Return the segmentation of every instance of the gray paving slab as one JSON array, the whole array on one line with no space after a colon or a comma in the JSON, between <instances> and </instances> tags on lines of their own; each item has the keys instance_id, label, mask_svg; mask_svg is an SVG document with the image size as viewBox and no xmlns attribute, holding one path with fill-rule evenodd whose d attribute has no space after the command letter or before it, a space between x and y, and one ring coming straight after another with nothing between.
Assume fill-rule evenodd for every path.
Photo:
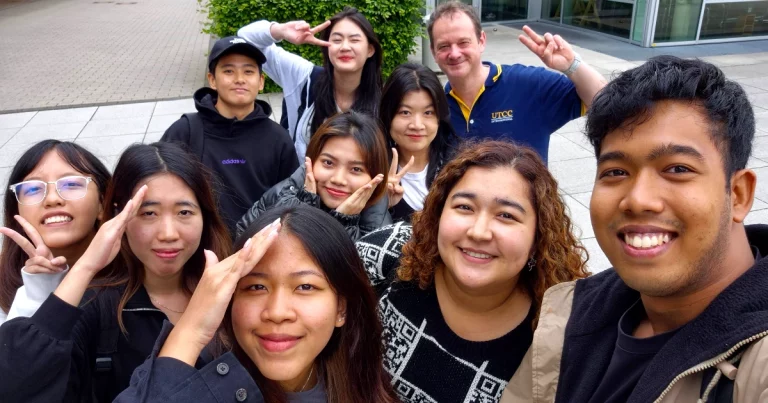
<instances>
[{"instance_id":1,"label":"gray paving slab","mask_svg":"<svg viewBox=\"0 0 768 403\"><path fill-rule=\"evenodd\" d=\"M0 167L13 167L19 159L23 154L32 145L29 143L18 143L16 144L6 144L0 147ZM73 137L65 140L74 140L74 135Z\"/></svg>"},{"instance_id":2,"label":"gray paving slab","mask_svg":"<svg viewBox=\"0 0 768 403\"><path fill-rule=\"evenodd\" d=\"M178 119L182 114L187 113L196 112L194 101L191 97L183 99L170 101L161 101L157 103L152 116L167 115L176 115Z\"/></svg>"},{"instance_id":3,"label":"gray paving slab","mask_svg":"<svg viewBox=\"0 0 768 403\"><path fill-rule=\"evenodd\" d=\"M22 127L28 123L37 112L23 112L25 113L0 114L0 129L18 128Z\"/></svg>"},{"instance_id":4,"label":"gray paving slab","mask_svg":"<svg viewBox=\"0 0 768 403\"><path fill-rule=\"evenodd\" d=\"M758 168L754 170L757 176L757 182L755 194L755 197L763 201L768 202L768 167L764 167L762 168ZM764 222L768 224L768 221Z\"/></svg>"},{"instance_id":5,"label":"gray paving slab","mask_svg":"<svg viewBox=\"0 0 768 403\"><path fill-rule=\"evenodd\" d=\"M49 125L29 126L25 126L5 144L32 144L47 139L57 139L61 140L68 139L75 139L87 122L81 122L79 123L70 123Z\"/></svg>"},{"instance_id":6,"label":"gray paving slab","mask_svg":"<svg viewBox=\"0 0 768 403\"><path fill-rule=\"evenodd\" d=\"M752 156L748 162L747 167L747 168L752 169L754 169L768 166L768 161L757 158L753 156L753 158Z\"/></svg>"},{"instance_id":7,"label":"gray paving slab","mask_svg":"<svg viewBox=\"0 0 768 403\"><path fill-rule=\"evenodd\" d=\"M170 99L189 96L203 84L210 36L201 32L205 14L198 11L199 3L194 0L111 1L76 0L25 1L13 7L0 8L0 63L0 85L4 95L0 100L0 111L15 111L27 109L58 108L65 106L116 103L143 100Z\"/></svg>"},{"instance_id":8,"label":"gray paving slab","mask_svg":"<svg viewBox=\"0 0 768 403\"><path fill-rule=\"evenodd\" d=\"M594 157L577 159L553 162L549 163L549 168L562 190L568 193L580 193L592 190L596 171L596 161Z\"/></svg>"},{"instance_id":9,"label":"gray paving slab","mask_svg":"<svg viewBox=\"0 0 768 403\"><path fill-rule=\"evenodd\" d=\"M0 129L0 146L4 144L14 136L21 128L10 128L6 129Z\"/></svg>"},{"instance_id":10,"label":"gray paving slab","mask_svg":"<svg viewBox=\"0 0 768 403\"><path fill-rule=\"evenodd\" d=\"M768 136L761 136L759 137L755 137L753 143L752 156L759 159L764 160L762 161L768 160Z\"/></svg>"},{"instance_id":11,"label":"gray paving slab","mask_svg":"<svg viewBox=\"0 0 768 403\"><path fill-rule=\"evenodd\" d=\"M593 191L588 192L576 193L569 195L575 199L586 208L589 209L592 192Z\"/></svg>"},{"instance_id":12,"label":"gray paving slab","mask_svg":"<svg viewBox=\"0 0 768 403\"><path fill-rule=\"evenodd\" d=\"M87 107L85 108L77 108L53 110L41 111L36 114L25 126L29 126L50 125L55 124L88 122L93 116L97 109L96 107Z\"/></svg>"},{"instance_id":13,"label":"gray paving slab","mask_svg":"<svg viewBox=\"0 0 768 403\"><path fill-rule=\"evenodd\" d=\"M590 211L574 198L568 195L564 196L564 197L568 210L569 217L570 217L574 226L574 234L579 238L591 238L595 237L594 231L591 222Z\"/></svg>"},{"instance_id":14,"label":"gray paving slab","mask_svg":"<svg viewBox=\"0 0 768 403\"><path fill-rule=\"evenodd\" d=\"M144 137L142 142L145 144L151 144L151 143L159 141L163 134L164 134L163 130L158 132L154 132L146 133L145 137Z\"/></svg>"},{"instance_id":15,"label":"gray paving slab","mask_svg":"<svg viewBox=\"0 0 768 403\"><path fill-rule=\"evenodd\" d=\"M579 145L571 141L559 134L553 134L550 138L550 143L548 161L551 162L561 161L591 157L593 153L583 148Z\"/></svg>"},{"instance_id":16,"label":"gray paving slab","mask_svg":"<svg viewBox=\"0 0 768 403\"><path fill-rule=\"evenodd\" d=\"M141 143L144 136L143 132L142 134L136 134L117 136L95 137L80 137L76 140L76 144L80 144L100 158L120 155L126 148L135 143Z\"/></svg>"},{"instance_id":17,"label":"gray paving slab","mask_svg":"<svg viewBox=\"0 0 768 403\"><path fill-rule=\"evenodd\" d=\"M145 134L150 121L150 116L136 117L115 119L103 120L92 120L86 125L79 137L92 137L115 136L130 134Z\"/></svg>"},{"instance_id":18,"label":"gray paving slab","mask_svg":"<svg viewBox=\"0 0 768 403\"><path fill-rule=\"evenodd\" d=\"M763 224L768 223L768 209L762 209L764 210L751 211L744 220L745 224Z\"/></svg>"},{"instance_id":19,"label":"gray paving slab","mask_svg":"<svg viewBox=\"0 0 768 403\"><path fill-rule=\"evenodd\" d=\"M768 209L768 203L758 198L755 198L753 204L752 209L750 210L755 211L767 209Z\"/></svg>"},{"instance_id":20,"label":"gray paving slab","mask_svg":"<svg viewBox=\"0 0 768 403\"><path fill-rule=\"evenodd\" d=\"M103 106L99 107L92 120L106 120L132 118L143 117L151 117L155 108L156 102L147 102L143 103L137 103L118 105Z\"/></svg>"},{"instance_id":21,"label":"gray paving slab","mask_svg":"<svg viewBox=\"0 0 768 403\"><path fill-rule=\"evenodd\" d=\"M153 116L146 131L147 132L163 132L173 123L178 120L182 116L179 114L174 114L170 115L157 115Z\"/></svg>"}]
</instances>

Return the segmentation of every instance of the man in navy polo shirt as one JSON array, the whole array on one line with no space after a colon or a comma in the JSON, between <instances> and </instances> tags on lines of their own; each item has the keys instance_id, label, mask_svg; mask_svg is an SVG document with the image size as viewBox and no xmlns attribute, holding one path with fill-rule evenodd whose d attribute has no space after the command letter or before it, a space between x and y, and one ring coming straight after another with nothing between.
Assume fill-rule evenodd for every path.
<instances>
[{"instance_id":1,"label":"man in navy polo shirt","mask_svg":"<svg viewBox=\"0 0 768 403\"><path fill-rule=\"evenodd\" d=\"M538 55L546 66L565 74L555 73L544 68L519 65L499 65L482 61L481 56L485 47L486 37L474 8L455 0L438 6L432 14L428 23L428 31L435 60L449 80L446 89L450 106L451 120L457 132L463 137L478 138L510 139L532 147L547 161L550 135L569 121L583 115L597 92L606 85L606 81L602 75L583 62L566 41L558 35L545 34L542 38L528 27L524 27L525 35L520 36L521 42Z\"/></svg>"}]
</instances>

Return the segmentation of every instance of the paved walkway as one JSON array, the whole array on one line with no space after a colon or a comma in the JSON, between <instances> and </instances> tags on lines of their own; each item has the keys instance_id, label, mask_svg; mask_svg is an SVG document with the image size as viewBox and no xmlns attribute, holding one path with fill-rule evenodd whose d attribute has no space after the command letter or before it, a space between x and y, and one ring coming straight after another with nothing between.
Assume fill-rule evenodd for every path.
<instances>
[{"instance_id":1,"label":"paved walkway","mask_svg":"<svg viewBox=\"0 0 768 403\"><path fill-rule=\"evenodd\" d=\"M89 149L105 161L108 167L113 167L122 151L130 144L138 142L150 143L160 138L166 128L184 113L196 111L190 98L180 100L152 102L7 114L0 114L0 182L4 183L18 157L33 143L46 138L73 140ZM552 136L549 154L549 167L558 181L582 241L591 255L589 266L594 271L600 271L610 266L595 240L589 216L589 201L594 180L596 164L592 149L583 134L584 118L569 123ZM711 56L706 59L721 66L728 76L740 82L749 93L756 113L758 130L749 167L757 171L758 181L756 198L752 211L747 218L747 223L768 223L768 53ZM497 25L486 27L489 39L486 54L488 58L500 63L518 63L541 65L540 61L518 42L517 37L521 31L509 27ZM630 61L577 46L584 59L608 77L620 71L639 65L643 60ZM271 103L274 111L273 119L280 120L282 98L279 93L259 96ZM418 54L411 58L419 62L422 57ZM189 96L197 86L193 86L185 95ZM0 189L0 195L6 191L4 184Z\"/></svg>"},{"instance_id":2,"label":"paved walkway","mask_svg":"<svg viewBox=\"0 0 768 403\"><path fill-rule=\"evenodd\" d=\"M40 110L66 106L118 103L186 97L203 84L209 36L201 33L204 14L198 12L197 0L42 0L20 1L0 0L0 111Z\"/></svg>"}]
</instances>

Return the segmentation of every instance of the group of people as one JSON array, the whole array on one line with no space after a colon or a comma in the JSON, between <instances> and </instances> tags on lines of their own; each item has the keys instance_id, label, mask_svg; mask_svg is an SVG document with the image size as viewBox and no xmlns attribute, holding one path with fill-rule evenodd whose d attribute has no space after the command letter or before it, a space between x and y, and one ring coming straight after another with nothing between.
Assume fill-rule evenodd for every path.
<instances>
[{"instance_id":1,"label":"group of people","mask_svg":"<svg viewBox=\"0 0 768 403\"><path fill-rule=\"evenodd\" d=\"M768 226L743 224L755 198L756 176L747 166L755 131L754 113L744 90L710 63L659 56L606 82L561 37L525 30L520 39L549 69L483 62L486 38L474 9L454 1L438 6L427 24L433 55L449 82L444 88L435 73L419 64L403 63L383 82L381 45L371 25L359 11L348 7L321 25L257 21L214 43L209 58L208 86L194 93L198 113L182 115L156 144L129 146L111 172L91 152L74 143L47 139L27 149L11 171L5 196L0 266L0 401L5 402L580 402L768 402L768 257ZM597 170L590 208L595 237L614 268L591 276L558 186L546 164L550 135L567 121L587 115L586 135L596 151ZM257 98L267 73L284 91L282 122L271 121L271 106ZM324 66L317 66L275 45L279 40L322 47Z\"/></svg>"}]
</instances>

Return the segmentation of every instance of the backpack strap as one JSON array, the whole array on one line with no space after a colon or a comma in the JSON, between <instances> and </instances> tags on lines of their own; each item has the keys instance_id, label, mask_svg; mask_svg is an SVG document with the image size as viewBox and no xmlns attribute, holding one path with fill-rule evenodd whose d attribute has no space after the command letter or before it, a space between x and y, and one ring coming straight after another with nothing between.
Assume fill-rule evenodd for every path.
<instances>
[{"instance_id":1,"label":"backpack strap","mask_svg":"<svg viewBox=\"0 0 768 403\"><path fill-rule=\"evenodd\" d=\"M204 143L203 121L199 114L200 113L188 113L181 115L187 119L189 126L189 146L192 152L199 157L202 162Z\"/></svg>"},{"instance_id":2,"label":"backpack strap","mask_svg":"<svg viewBox=\"0 0 768 403\"><path fill-rule=\"evenodd\" d=\"M118 350L117 345L120 334L120 330L116 314L116 308L119 303L119 293L113 290L105 289L97 293L94 303L98 303L99 309L100 333L96 352L95 367L93 375L93 389L95 401L100 402L106 402L111 400L109 395L110 391L114 392L114 368L113 357Z\"/></svg>"},{"instance_id":3,"label":"backpack strap","mask_svg":"<svg viewBox=\"0 0 768 403\"><path fill-rule=\"evenodd\" d=\"M301 102L298 109L297 114L296 126L294 128L293 140L295 143L296 138L298 122L308 106L314 104L316 95L316 88L317 82L320 76L324 71L324 68L319 66L314 66L307 81L304 85L301 92ZM285 109L283 109L283 116L287 116ZM285 108L285 102L282 106Z\"/></svg>"}]
</instances>

